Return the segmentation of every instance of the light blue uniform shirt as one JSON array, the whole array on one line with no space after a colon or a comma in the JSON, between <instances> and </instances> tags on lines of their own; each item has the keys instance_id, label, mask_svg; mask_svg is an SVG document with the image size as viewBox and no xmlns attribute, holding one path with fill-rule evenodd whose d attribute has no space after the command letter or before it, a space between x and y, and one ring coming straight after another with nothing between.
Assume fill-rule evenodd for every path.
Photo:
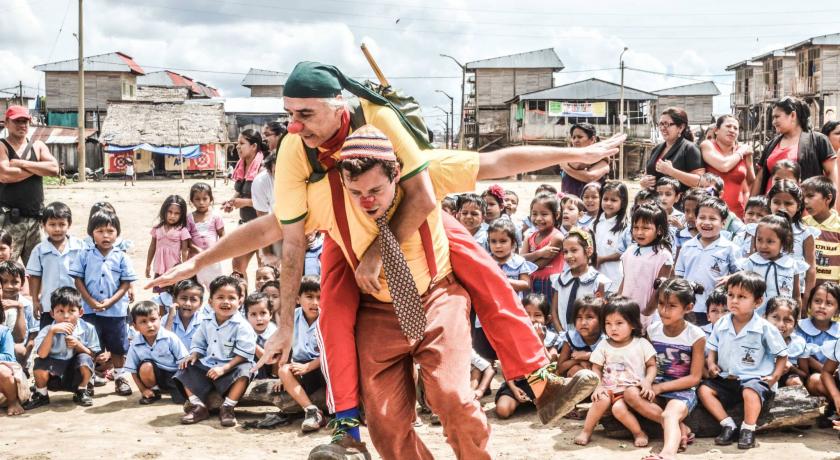
<instances>
[{"instance_id":1,"label":"light blue uniform shirt","mask_svg":"<svg viewBox=\"0 0 840 460\"><path fill-rule=\"evenodd\" d=\"M808 358L810 355L806 342L802 337L794 332L794 333L789 336L790 340L788 343L788 359L792 365L798 365L798 359L803 358Z\"/></svg>"},{"instance_id":2,"label":"light blue uniform shirt","mask_svg":"<svg viewBox=\"0 0 840 460\"><path fill-rule=\"evenodd\" d=\"M94 354L99 353L101 350L99 339L94 326L79 318L72 335L80 341ZM65 340L65 334L61 333L57 333L53 335L52 345L48 357L61 360L68 360L73 358L77 352L67 347ZM35 339L34 348L36 352L45 339L48 334L50 329L54 324L43 327Z\"/></svg>"},{"instance_id":3,"label":"light blue uniform shirt","mask_svg":"<svg viewBox=\"0 0 840 460\"><path fill-rule=\"evenodd\" d=\"M522 256L512 252L510 259L499 265L502 270L508 279L519 280L521 274L531 275L533 273L538 269L538 266L532 262L528 261ZM518 297L523 298L524 296L524 292L518 292Z\"/></svg>"},{"instance_id":4,"label":"light blue uniform shirt","mask_svg":"<svg viewBox=\"0 0 840 460\"><path fill-rule=\"evenodd\" d=\"M318 341L318 322L317 318L312 324L307 323L302 307L298 307L295 311L293 340L292 347L292 361L299 363L306 363L311 361L320 357L320 349Z\"/></svg>"},{"instance_id":5,"label":"light blue uniform shirt","mask_svg":"<svg viewBox=\"0 0 840 460\"><path fill-rule=\"evenodd\" d=\"M11 329L0 323L0 362L17 362L14 350L14 341L11 330Z\"/></svg>"},{"instance_id":6,"label":"light blue uniform shirt","mask_svg":"<svg viewBox=\"0 0 840 460\"><path fill-rule=\"evenodd\" d=\"M51 312L51 293L61 287L74 287L74 281L69 272L70 265L84 246L82 241L74 237L68 235L63 253L59 251L49 239L42 241L33 250L26 266L26 271L29 276L39 277L41 282L40 287L40 301L43 312Z\"/></svg>"},{"instance_id":7,"label":"light blue uniform shirt","mask_svg":"<svg viewBox=\"0 0 840 460\"><path fill-rule=\"evenodd\" d=\"M305 252L304 271L304 276L321 276L321 267L320 258L323 248L324 236L319 236Z\"/></svg>"},{"instance_id":8,"label":"light blue uniform shirt","mask_svg":"<svg viewBox=\"0 0 840 460\"><path fill-rule=\"evenodd\" d=\"M176 314L173 320L172 331L188 349L191 347L192 339L196 330L201 323L203 319L208 318L215 314L209 306L206 304L195 312L189 324L185 327L180 317ZM168 315L161 318L161 323L165 325L168 320Z\"/></svg>"},{"instance_id":9,"label":"light blue uniform shirt","mask_svg":"<svg viewBox=\"0 0 840 460\"><path fill-rule=\"evenodd\" d=\"M779 258L773 261L764 258L759 253L755 253L745 259L740 259L738 263L742 270L755 272L763 278L766 285L766 289L763 298L763 303L758 307L757 313L763 317L768 300L778 296L792 297L794 290L794 278L801 272L801 268L795 259L788 255L784 254ZM800 278L799 283L804 282Z\"/></svg>"},{"instance_id":10,"label":"light blue uniform shirt","mask_svg":"<svg viewBox=\"0 0 840 460\"><path fill-rule=\"evenodd\" d=\"M204 366L211 367L222 365L230 361L236 356L240 356L253 363L256 349L256 334L248 322L240 315L235 314L222 324L217 324L215 314L202 320L192 338L190 353L197 353L203 356L200 361Z\"/></svg>"},{"instance_id":11,"label":"light blue uniform shirt","mask_svg":"<svg viewBox=\"0 0 840 460\"><path fill-rule=\"evenodd\" d=\"M482 222L479 228L473 236L477 243L489 253L488 238L488 234L487 230L489 229L489 224Z\"/></svg>"},{"instance_id":12,"label":"light blue uniform shirt","mask_svg":"<svg viewBox=\"0 0 840 460\"><path fill-rule=\"evenodd\" d=\"M828 329L824 331L820 330L815 326L809 317L798 322L796 331L805 341L808 345L809 356L813 357L822 363L825 362L826 357L822 352L822 345L829 341L840 339L840 323L833 321Z\"/></svg>"},{"instance_id":13,"label":"light blue uniform shirt","mask_svg":"<svg viewBox=\"0 0 840 460\"><path fill-rule=\"evenodd\" d=\"M40 326L40 322L35 319L32 301L27 297L19 295L17 301L23 305L24 319L26 327L26 336L24 339L24 344L30 334L39 332ZM15 324L17 320L17 309L5 309L5 325L14 331Z\"/></svg>"},{"instance_id":14,"label":"light blue uniform shirt","mask_svg":"<svg viewBox=\"0 0 840 460\"><path fill-rule=\"evenodd\" d=\"M825 342L820 348L820 352L827 360L831 360L836 362L840 362L840 340L831 340Z\"/></svg>"},{"instance_id":15,"label":"light blue uniform shirt","mask_svg":"<svg viewBox=\"0 0 840 460\"><path fill-rule=\"evenodd\" d=\"M711 335L708 339L706 349L717 352L717 364L721 369L721 377L735 376L742 380L757 378L771 375L774 371L776 358L788 356L788 348L783 338L776 327L755 313L750 321L736 334L730 313L721 318L716 324Z\"/></svg>"},{"instance_id":16,"label":"light blue uniform shirt","mask_svg":"<svg viewBox=\"0 0 840 460\"><path fill-rule=\"evenodd\" d=\"M178 370L178 364L189 355L188 350L177 336L164 328L160 328L154 341L150 346L145 337L138 333L132 342L128 351L124 368L131 373L137 373L142 362L151 361L159 368L167 371L174 372Z\"/></svg>"},{"instance_id":17,"label":"light blue uniform shirt","mask_svg":"<svg viewBox=\"0 0 840 460\"><path fill-rule=\"evenodd\" d=\"M595 220L595 216L591 216L587 213L584 213L579 219L577 225L578 227L590 230L592 230ZM530 223L530 220L527 221Z\"/></svg>"},{"instance_id":18,"label":"light blue uniform shirt","mask_svg":"<svg viewBox=\"0 0 840 460\"><path fill-rule=\"evenodd\" d=\"M257 332L257 346L263 347L270 336L274 334L277 330L277 326L273 322L269 322L266 328L263 332Z\"/></svg>"},{"instance_id":19,"label":"light blue uniform shirt","mask_svg":"<svg viewBox=\"0 0 840 460\"><path fill-rule=\"evenodd\" d=\"M98 301L102 301L114 295L122 281L131 282L136 281L138 278L132 267L131 261L125 252L115 247L105 257L95 246L80 251L70 266L70 276L83 280L89 294ZM126 317L128 312L128 296L125 295L105 311L96 312L84 301L84 314L94 313L99 316L114 317Z\"/></svg>"},{"instance_id":20,"label":"light blue uniform shirt","mask_svg":"<svg viewBox=\"0 0 840 460\"><path fill-rule=\"evenodd\" d=\"M158 305L163 307L164 312L162 316L163 318L170 312L171 306L174 300L172 294L166 291L162 291L152 297L151 301Z\"/></svg>"},{"instance_id":21,"label":"light blue uniform shirt","mask_svg":"<svg viewBox=\"0 0 840 460\"><path fill-rule=\"evenodd\" d=\"M705 302L709 292L711 293L720 277L739 271L736 261L737 246L722 236L715 241L709 244L704 248L697 237L686 242L680 251L676 261L675 274L686 279L702 285L704 289L704 294L695 295L694 312L707 313Z\"/></svg>"}]
</instances>

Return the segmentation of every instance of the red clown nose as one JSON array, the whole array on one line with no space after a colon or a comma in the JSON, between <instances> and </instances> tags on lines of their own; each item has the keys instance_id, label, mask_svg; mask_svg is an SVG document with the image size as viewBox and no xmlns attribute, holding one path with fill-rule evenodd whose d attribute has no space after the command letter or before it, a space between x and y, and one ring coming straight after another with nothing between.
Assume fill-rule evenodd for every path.
<instances>
[{"instance_id":1,"label":"red clown nose","mask_svg":"<svg viewBox=\"0 0 840 460\"><path fill-rule=\"evenodd\" d=\"M361 197L360 202L361 206L365 209L371 209L375 204L375 197Z\"/></svg>"},{"instance_id":2,"label":"red clown nose","mask_svg":"<svg viewBox=\"0 0 840 460\"><path fill-rule=\"evenodd\" d=\"M287 129L288 133L295 134L296 134L300 133L303 129L303 124L299 122L293 122L288 125Z\"/></svg>"}]
</instances>

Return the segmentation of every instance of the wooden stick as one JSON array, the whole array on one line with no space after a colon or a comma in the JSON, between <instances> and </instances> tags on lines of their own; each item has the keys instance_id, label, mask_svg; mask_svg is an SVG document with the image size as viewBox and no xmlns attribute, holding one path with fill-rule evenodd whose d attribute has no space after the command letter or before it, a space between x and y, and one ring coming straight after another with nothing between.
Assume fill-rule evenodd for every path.
<instances>
[{"instance_id":1,"label":"wooden stick","mask_svg":"<svg viewBox=\"0 0 840 460\"><path fill-rule=\"evenodd\" d=\"M390 85L387 79L376 62L372 55L369 51L364 43L361 45L361 49L380 83L384 87L389 87Z\"/></svg>"}]
</instances>

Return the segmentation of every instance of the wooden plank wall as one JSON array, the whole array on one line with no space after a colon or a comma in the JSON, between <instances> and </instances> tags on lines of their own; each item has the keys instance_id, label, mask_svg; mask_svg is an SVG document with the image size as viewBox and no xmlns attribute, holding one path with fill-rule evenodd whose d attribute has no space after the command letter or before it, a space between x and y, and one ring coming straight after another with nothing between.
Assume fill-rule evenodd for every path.
<instances>
[{"instance_id":1,"label":"wooden plank wall","mask_svg":"<svg viewBox=\"0 0 840 460\"><path fill-rule=\"evenodd\" d=\"M551 69L476 69L475 76L476 81L475 86L478 107L489 106L501 106L517 95L549 88L553 86L553 73Z\"/></svg>"},{"instance_id":2,"label":"wooden plank wall","mask_svg":"<svg viewBox=\"0 0 840 460\"><path fill-rule=\"evenodd\" d=\"M283 97L284 85L277 85L275 86L252 86L250 93L251 97Z\"/></svg>"},{"instance_id":3,"label":"wooden plank wall","mask_svg":"<svg viewBox=\"0 0 840 460\"><path fill-rule=\"evenodd\" d=\"M108 101L115 101L131 99L123 96L123 81L136 86L136 76L128 73L112 72L90 72L85 74L85 104L86 110L105 109ZM78 109L78 72L46 72L46 105L48 110L70 110L74 111Z\"/></svg>"}]
</instances>

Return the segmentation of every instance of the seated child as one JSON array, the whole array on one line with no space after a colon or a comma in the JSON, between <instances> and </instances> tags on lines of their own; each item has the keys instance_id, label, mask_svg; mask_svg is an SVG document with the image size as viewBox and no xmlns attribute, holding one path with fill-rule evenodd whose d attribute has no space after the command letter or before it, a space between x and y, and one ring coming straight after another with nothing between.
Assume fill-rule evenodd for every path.
<instances>
[{"instance_id":1,"label":"seated child","mask_svg":"<svg viewBox=\"0 0 840 460\"><path fill-rule=\"evenodd\" d=\"M722 286L713 290L706 299L706 310L708 323L700 327L703 330L707 337L711 335L715 323L728 312L727 301L727 294L725 288Z\"/></svg>"},{"instance_id":2,"label":"seated child","mask_svg":"<svg viewBox=\"0 0 840 460\"><path fill-rule=\"evenodd\" d=\"M220 411L220 422L223 427L231 427L237 425L234 408L248 387L256 346L256 335L251 327L238 311L242 295L240 280L231 276L219 276L210 283L210 304L213 309L214 315L202 319L192 339L189 357L180 363L180 368L174 377L177 387L189 401L188 412L181 419L181 424L194 424L209 418L209 411L205 405L210 392L214 390L225 398Z\"/></svg>"},{"instance_id":3,"label":"seated child","mask_svg":"<svg viewBox=\"0 0 840 460\"><path fill-rule=\"evenodd\" d=\"M624 402L640 415L650 420L661 424L664 432L664 444L658 458L675 459L678 451L686 448L694 436L683 422L698 403L695 388L701 381L704 361L705 335L700 328L687 321L685 317L692 313L695 295L702 287L681 278L662 278L657 281L657 299L658 321L650 325L647 335L656 351L657 371L653 386L647 394L637 386L624 390Z\"/></svg>"},{"instance_id":4,"label":"seated child","mask_svg":"<svg viewBox=\"0 0 840 460\"><path fill-rule=\"evenodd\" d=\"M807 372L809 352L805 340L795 332L800 312L798 304L792 299L785 297L775 297L768 301L765 312L765 318L772 324L777 327L788 347L788 361L785 368L785 373L779 381L780 386L802 386L809 376Z\"/></svg>"},{"instance_id":5,"label":"seated child","mask_svg":"<svg viewBox=\"0 0 840 460\"><path fill-rule=\"evenodd\" d=\"M806 372L810 374L804 383L812 395L829 396L820 377L826 357L822 352L822 345L840 338L840 322L832 320L838 315L840 300L840 286L836 282L828 281L814 287L809 295L808 310L809 317L799 321L796 330L797 334L803 338L808 347L808 363ZM830 405L827 411L829 415L836 409Z\"/></svg>"},{"instance_id":6,"label":"seated child","mask_svg":"<svg viewBox=\"0 0 840 460\"><path fill-rule=\"evenodd\" d=\"M25 269L19 263L7 260L0 263L0 286L2 290L2 307L5 311L5 325L10 329L15 340L15 355L18 363L25 367L32 349L34 337L38 334L40 327L34 315L33 306L30 299L21 295L20 291L25 279Z\"/></svg>"},{"instance_id":7,"label":"seated child","mask_svg":"<svg viewBox=\"0 0 840 460\"><path fill-rule=\"evenodd\" d=\"M178 337L172 332L161 327L161 319L158 306L152 301L142 301L134 305L130 312L132 325L138 334L132 342L127 355L125 367L127 371L131 373L133 379L142 396L138 403L142 405L149 405L161 399L161 393L166 392L172 395L173 402L182 404L184 400L174 383L173 378L180 364L189 354L187 349Z\"/></svg>"},{"instance_id":8,"label":"seated child","mask_svg":"<svg viewBox=\"0 0 840 460\"><path fill-rule=\"evenodd\" d=\"M91 379L94 367L93 356L101 351L99 339L94 326L81 319L82 307L82 299L80 293L72 287L62 287L52 292L50 300L54 322L41 330L35 340L36 357L34 363L35 390L28 402L22 405L27 411L50 403L48 390L74 392L73 401L82 406L89 406L93 404Z\"/></svg>"},{"instance_id":9,"label":"seated child","mask_svg":"<svg viewBox=\"0 0 840 460\"><path fill-rule=\"evenodd\" d=\"M245 316L257 335L255 358L257 360L261 359L263 352L263 348L267 340L277 329L276 325L271 320L271 311L267 296L261 292L256 292L249 295L244 301ZM264 367L259 369L254 378L261 379L270 378L276 374L276 370Z\"/></svg>"},{"instance_id":10,"label":"seated child","mask_svg":"<svg viewBox=\"0 0 840 460\"><path fill-rule=\"evenodd\" d=\"M729 313L717 322L707 343L708 354L706 364L711 378L704 380L698 390L698 395L702 404L721 425L721 432L715 439L715 445L730 445L738 436L738 449L748 449L755 446L755 432L757 420L763 406L774 393L779 379L783 376L787 361L787 346L778 329L756 313L756 309L761 305L765 287L763 279L755 272L739 272L729 277L726 283ZM740 431L724 407L733 407L741 402L744 406L744 416Z\"/></svg>"},{"instance_id":11,"label":"seated child","mask_svg":"<svg viewBox=\"0 0 840 460\"><path fill-rule=\"evenodd\" d=\"M639 305L628 298L616 295L608 297L601 313L601 319L607 338L598 344L590 357L593 371L602 379L592 394L592 405L587 413L582 431L575 437L574 442L579 445L585 445L589 443L593 431L606 411L611 410L612 415L630 431L634 438L634 446L645 447L648 443L648 436L642 429L636 417L629 409L624 399L624 391L638 386L641 396L646 397L652 394L652 386L656 373L656 351L648 341L641 337L643 333Z\"/></svg>"},{"instance_id":12,"label":"seated child","mask_svg":"<svg viewBox=\"0 0 840 460\"><path fill-rule=\"evenodd\" d=\"M574 327L561 333L563 338L563 343L558 356L557 374L564 377L572 377L582 369L591 370L590 360L591 354L603 338L602 329L600 322L600 315L603 304L603 299L590 295L575 300L573 309Z\"/></svg>"},{"instance_id":13,"label":"seated child","mask_svg":"<svg viewBox=\"0 0 840 460\"><path fill-rule=\"evenodd\" d=\"M279 270L275 267L271 265L264 265L259 267L256 271L255 276L255 290L259 291L266 282L278 280L280 275Z\"/></svg>"},{"instance_id":14,"label":"seated child","mask_svg":"<svg viewBox=\"0 0 840 460\"><path fill-rule=\"evenodd\" d=\"M838 363L840 363L840 340L835 340L824 343L821 348L821 352L826 356L826 360L823 366L820 374L823 386L829 400L829 407L840 407L840 376L838 376ZM836 430L840 429L836 413L834 414L827 414L822 417L833 422ZM831 423L820 423L818 419L818 426L823 427L831 426Z\"/></svg>"},{"instance_id":15,"label":"seated child","mask_svg":"<svg viewBox=\"0 0 840 460\"><path fill-rule=\"evenodd\" d=\"M802 182L801 189L804 194L804 205L808 215L802 218L802 223L816 229L814 239L815 247L820 248L815 251L816 268L816 284L831 281L837 282L840 272L840 222L840 216L834 208L837 195L836 187L831 179L820 175L811 177Z\"/></svg>"},{"instance_id":16,"label":"seated child","mask_svg":"<svg viewBox=\"0 0 840 460\"><path fill-rule=\"evenodd\" d=\"M25 375L21 366L16 360L15 353L15 346L11 330L3 324L5 319L4 310L0 307L0 407L6 406L8 416L21 415L24 411L21 402L28 400L30 391L28 385L28 379Z\"/></svg>"},{"instance_id":17,"label":"seated child","mask_svg":"<svg viewBox=\"0 0 840 460\"><path fill-rule=\"evenodd\" d=\"M547 354L550 360L556 360L561 341L560 336L545 326L551 321L550 307L546 298L541 294L534 293L528 295L522 302L538 337L542 339ZM527 380L523 379L507 380L501 385L496 394L496 405L495 412L499 418L505 419L511 416L519 406L535 400L535 395Z\"/></svg>"},{"instance_id":18,"label":"seated child","mask_svg":"<svg viewBox=\"0 0 840 460\"><path fill-rule=\"evenodd\" d=\"M304 276L316 276L320 277L321 273L321 268L320 257L323 251L324 236L319 231L315 231L306 235L307 241L307 249L305 253L304 268Z\"/></svg>"},{"instance_id":19,"label":"seated child","mask_svg":"<svg viewBox=\"0 0 840 460\"><path fill-rule=\"evenodd\" d=\"M804 261L798 261L791 255L794 241L792 228L788 219L785 214L779 215L772 214L762 218L757 225L755 232L755 252L746 259L739 260L738 264L742 270L755 272L762 276L766 283L765 296L767 300L779 296L790 297L798 304L801 297L800 285L803 281L798 274L805 272L808 268ZM757 310L758 315L764 315L766 301Z\"/></svg>"},{"instance_id":20,"label":"seated child","mask_svg":"<svg viewBox=\"0 0 840 460\"><path fill-rule=\"evenodd\" d=\"M203 304L204 287L194 279L190 278L176 283L172 288L174 300L168 314L162 317L161 321L166 329L174 333L188 349L191 345L193 335L201 322L204 318L212 316L212 308Z\"/></svg>"},{"instance_id":21,"label":"seated child","mask_svg":"<svg viewBox=\"0 0 840 460\"><path fill-rule=\"evenodd\" d=\"M295 309L294 334L292 349L291 362L280 367L278 372L283 388L305 411L305 417L300 428L304 433L318 430L326 425L327 420L321 411L310 401L310 395L327 384L320 370L320 351L318 343L318 321L320 300L320 281L317 277L304 276L301 281L298 300L299 307Z\"/></svg>"},{"instance_id":22,"label":"seated child","mask_svg":"<svg viewBox=\"0 0 840 460\"><path fill-rule=\"evenodd\" d=\"M494 377L496 372L493 366L490 362L483 358L477 352L473 351L470 370L471 382L471 387L474 391L475 400L478 400L485 396L490 394L490 386Z\"/></svg>"}]
</instances>

